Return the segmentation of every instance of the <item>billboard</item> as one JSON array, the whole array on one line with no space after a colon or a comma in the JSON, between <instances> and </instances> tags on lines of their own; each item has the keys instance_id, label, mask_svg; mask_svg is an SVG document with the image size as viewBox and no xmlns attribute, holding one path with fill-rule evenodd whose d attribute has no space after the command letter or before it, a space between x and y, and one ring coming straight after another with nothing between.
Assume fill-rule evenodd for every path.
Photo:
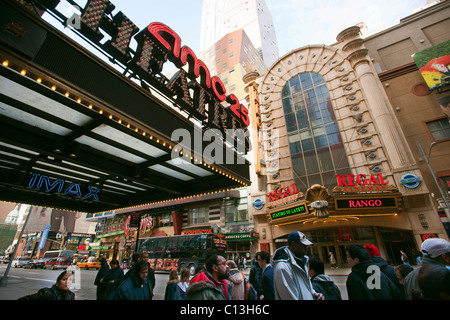
<instances>
[{"instance_id":1,"label":"billboard","mask_svg":"<svg viewBox=\"0 0 450 320\"><path fill-rule=\"evenodd\" d=\"M430 90L436 89L450 85L450 40L449 40L412 55L415 62Z\"/></svg>"}]
</instances>

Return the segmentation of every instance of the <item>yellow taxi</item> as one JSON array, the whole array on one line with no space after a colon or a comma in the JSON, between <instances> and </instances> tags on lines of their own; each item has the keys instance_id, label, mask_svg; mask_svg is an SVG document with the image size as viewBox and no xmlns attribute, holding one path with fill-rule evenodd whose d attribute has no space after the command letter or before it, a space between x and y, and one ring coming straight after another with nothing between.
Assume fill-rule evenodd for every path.
<instances>
[{"instance_id":1,"label":"yellow taxi","mask_svg":"<svg viewBox=\"0 0 450 320\"><path fill-rule=\"evenodd\" d=\"M81 270L82 268L88 270L91 268L94 269L99 270L101 266L101 264L97 259L93 257L89 257L88 259L77 263L77 268L78 266Z\"/></svg>"}]
</instances>

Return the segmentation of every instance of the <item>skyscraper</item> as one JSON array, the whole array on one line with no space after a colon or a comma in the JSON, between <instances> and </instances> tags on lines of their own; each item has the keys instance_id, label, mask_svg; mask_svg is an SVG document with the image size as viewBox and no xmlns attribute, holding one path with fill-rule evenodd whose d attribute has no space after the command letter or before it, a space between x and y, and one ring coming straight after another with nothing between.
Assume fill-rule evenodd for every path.
<instances>
[{"instance_id":1,"label":"skyscraper","mask_svg":"<svg viewBox=\"0 0 450 320\"><path fill-rule=\"evenodd\" d=\"M203 0L200 48L201 52L209 50L218 41L228 34L237 30L243 29L264 61L266 67L270 67L279 57L279 51L275 31L271 14L264 0Z\"/></svg>"}]
</instances>

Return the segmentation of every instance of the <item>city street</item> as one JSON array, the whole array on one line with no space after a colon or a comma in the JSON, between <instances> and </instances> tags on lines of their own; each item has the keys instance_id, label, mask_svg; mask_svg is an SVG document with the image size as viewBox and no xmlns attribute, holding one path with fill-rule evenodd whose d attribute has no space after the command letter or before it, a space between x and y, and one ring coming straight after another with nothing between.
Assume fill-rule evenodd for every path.
<instances>
[{"instance_id":1,"label":"city street","mask_svg":"<svg viewBox=\"0 0 450 320\"><path fill-rule=\"evenodd\" d=\"M48 270L34 269L10 268L7 282L5 286L0 286L0 300L16 300L21 297L35 293L40 289L46 287L51 287L56 281L56 279L63 270ZM76 279L72 290L76 296L76 300L96 300L96 287L93 283L98 270L75 270ZM347 301L347 294L345 286L345 282L347 278L348 269L332 269L327 271L331 277L341 290L342 298ZM165 291L166 284L168 280L168 274L155 274L156 284L154 300L163 300ZM7 265L3 263L0 267L0 276L3 276ZM244 272L248 278L249 269ZM78 283L77 275L80 279L80 283Z\"/></svg>"}]
</instances>

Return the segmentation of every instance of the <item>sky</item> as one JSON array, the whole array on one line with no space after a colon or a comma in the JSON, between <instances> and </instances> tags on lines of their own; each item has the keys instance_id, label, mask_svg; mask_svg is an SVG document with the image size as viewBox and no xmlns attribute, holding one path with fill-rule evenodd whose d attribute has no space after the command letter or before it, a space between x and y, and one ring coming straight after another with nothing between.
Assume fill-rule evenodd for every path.
<instances>
[{"instance_id":1,"label":"sky","mask_svg":"<svg viewBox=\"0 0 450 320\"><path fill-rule=\"evenodd\" d=\"M344 29L362 21L367 25L369 33L383 28L393 26L399 23L401 19L413 13L415 9L425 4L427 0L290 0L265 0L271 12L279 46L280 57L294 49L310 44L332 44L336 42L336 36ZM166 24L179 34L184 44L198 53L201 28L202 0L110 0L116 6L116 10L121 10L141 29L145 28L150 22L160 21Z\"/></svg>"},{"instance_id":2,"label":"sky","mask_svg":"<svg viewBox=\"0 0 450 320\"><path fill-rule=\"evenodd\" d=\"M336 36L346 28L361 22L367 26L366 32L373 33L385 28L398 24L402 18L414 13L416 9L426 4L426 0L289 0L265 0L271 12L278 42L280 57L293 50L306 45L315 44L323 44L330 45L336 42ZM172 28L181 38L183 43L198 53L199 48L201 28L202 0L110 0L117 7L113 13L121 11L131 19L139 29L143 30L150 22L161 22ZM66 8L62 12L70 16L74 9ZM86 0L76 0L81 6L85 6Z\"/></svg>"}]
</instances>

